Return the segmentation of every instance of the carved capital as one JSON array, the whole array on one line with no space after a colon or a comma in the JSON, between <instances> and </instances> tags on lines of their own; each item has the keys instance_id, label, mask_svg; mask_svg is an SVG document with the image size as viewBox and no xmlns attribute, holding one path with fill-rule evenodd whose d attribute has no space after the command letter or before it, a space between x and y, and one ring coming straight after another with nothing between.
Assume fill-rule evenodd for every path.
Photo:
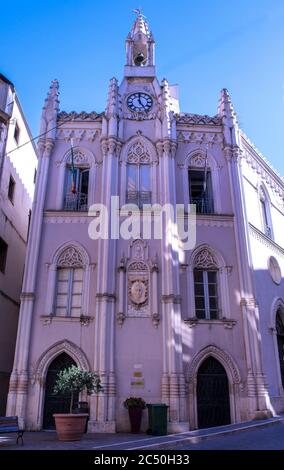
<instances>
[{"instance_id":1,"label":"carved capital","mask_svg":"<svg viewBox=\"0 0 284 470\"><path fill-rule=\"evenodd\" d=\"M125 320L126 316L123 312L119 312L118 314L117 312L117 322L120 327L122 327L123 324Z\"/></svg>"}]
</instances>

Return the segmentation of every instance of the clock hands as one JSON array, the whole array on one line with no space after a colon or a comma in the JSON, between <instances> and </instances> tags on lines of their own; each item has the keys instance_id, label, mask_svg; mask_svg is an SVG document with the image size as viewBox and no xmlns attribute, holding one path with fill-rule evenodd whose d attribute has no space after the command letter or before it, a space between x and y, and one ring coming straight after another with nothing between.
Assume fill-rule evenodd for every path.
<instances>
[{"instance_id":1,"label":"clock hands","mask_svg":"<svg viewBox=\"0 0 284 470\"><path fill-rule=\"evenodd\" d=\"M144 108L145 108L145 105L142 103L141 98L139 95L138 99L138 103Z\"/></svg>"}]
</instances>

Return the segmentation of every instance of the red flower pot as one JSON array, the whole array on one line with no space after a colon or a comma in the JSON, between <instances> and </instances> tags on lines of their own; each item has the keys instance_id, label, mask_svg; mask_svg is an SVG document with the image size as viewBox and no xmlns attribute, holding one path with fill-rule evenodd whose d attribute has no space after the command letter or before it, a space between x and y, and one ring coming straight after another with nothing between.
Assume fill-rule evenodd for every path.
<instances>
[{"instance_id":1,"label":"red flower pot","mask_svg":"<svg viewBox=\"0 0 284 470\"><path fill-rule=\"evenodd\" d=\"M130 422L131 426L131 432L134 433L138 433L140 432L142 416L142 408L130 407L128 409Z\"/></svg>"}]
</instances>

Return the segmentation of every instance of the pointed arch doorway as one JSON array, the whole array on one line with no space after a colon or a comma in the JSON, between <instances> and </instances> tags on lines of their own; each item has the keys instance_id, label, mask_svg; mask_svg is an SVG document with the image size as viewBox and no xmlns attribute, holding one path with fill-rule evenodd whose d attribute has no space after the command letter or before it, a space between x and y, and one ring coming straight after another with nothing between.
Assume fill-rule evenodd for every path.
<instances>
[{"instance_id":1,"label":"pointed arch doorway","mask_svg":"<svg viewBox=\"0 0 284 470\"><path fill-rule=\"evenodd\" d=\"M198 428L206 428L224 425L231 423L230 410L229 384L227 374L224 368L220 362L212 356L210 356L203 361L199 368L197 376L197 406Z\"/></svg>"},{"instance_id":2,"label":"pointed arch doorway","mask_svg":"<svg viewBox=\"0 0 284 470\"><path fill-rule=\"evenodd\" d=\"M50 364L47 372L45 386L44 412L43 413L43 429L54 429L55 427L53 415L55 413L68 413L70 404L70 394L57 394L55 395L53 391L57 376L60 371L73 365L77 365L75 361L67 354L64 352L57 356ZM74 397L74 402L78 401L78 395Z\"/></svg>"}]
</instances>

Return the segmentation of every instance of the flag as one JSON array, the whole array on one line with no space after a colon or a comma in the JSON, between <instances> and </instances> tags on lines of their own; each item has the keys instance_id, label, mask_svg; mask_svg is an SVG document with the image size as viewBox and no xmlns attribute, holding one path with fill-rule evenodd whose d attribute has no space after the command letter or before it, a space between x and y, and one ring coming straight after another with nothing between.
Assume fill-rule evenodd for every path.
<instances>
[{"instance_id":1,"label":"flag","mask_svg":"<svg viewBox=\"0 0 284 470\"><path fill-rule=\"evenodd\" d=\"M205 196L207 188L207 180L208 166L208 162L207 147L206 149L206 154L205 159L204 172L203 189L203 195Z\"/></svg>"},{"instance_id":2,"label":"flag","mask_svg":"<svg viewBox=\"0 0 284 470\"><path fill-rule=\"evenodd\" d=\"M71 169L72 177L71 192L74 194L76 194L76 173L74 163L73 143L73 139L71 137Z\"/></svg>"}]
</instances>

